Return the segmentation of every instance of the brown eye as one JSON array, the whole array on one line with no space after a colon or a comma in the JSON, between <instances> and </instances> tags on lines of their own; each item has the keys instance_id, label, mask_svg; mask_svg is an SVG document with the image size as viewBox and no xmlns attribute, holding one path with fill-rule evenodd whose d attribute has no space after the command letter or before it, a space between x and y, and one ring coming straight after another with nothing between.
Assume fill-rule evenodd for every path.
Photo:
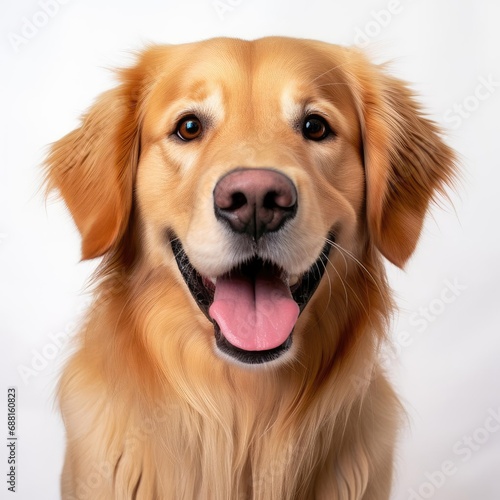
<instances>
[{"instance_id":1,"label":"brown eye","mask_svg":"<svg viewBox=\"0 0 500 500\"><path fill-rule=\"evenodd\" d=\"M202 131L202 126L200 121L195 115L191 115L183 118L177 123L176 132L177 136L184 141L190 141L199 137Z\"/></svg>"},{"instance_id":2,"label":"brown eye","mask_svg":"<svg viewBox=\"0 0 500 500\"><path fill-rule=\"evenodd\" d=\"M303 135L306 139L316 141L320 141L326 138L332 131L329 126L325 119L321 116L312 114L307 116L304 121L302 131Z\"/></svg>"}]
</instances>

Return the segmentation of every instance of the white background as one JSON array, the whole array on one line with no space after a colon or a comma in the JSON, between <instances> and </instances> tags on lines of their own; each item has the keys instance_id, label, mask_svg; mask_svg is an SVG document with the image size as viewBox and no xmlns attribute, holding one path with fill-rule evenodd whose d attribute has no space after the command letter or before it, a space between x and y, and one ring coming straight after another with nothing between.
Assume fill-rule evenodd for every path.
<instances>
[{"instance_id":1,"label":"white background","mask_svg":"<svg viewBox=\"0 0 500 500\"><path fill-rule=\"evenodd\" d=\"M174 1L170 0L68 0L49 16L43 14L42 2L31 0L3 0L0 24L1 83L0 226L0 374L0 426L0 498L59 499L59 479L64 447L63 427L53 401L57 377L69 349L69 341L88 301L83 287L96 263L79 263L79 236L61 202L45 205L40 191L40 167L47 145L76 127L78 117L99 93L114 84L110 68L132 62L131 52L150 42L175 43L221 35L251 38L274 34L321 39L332 43L364 45L375 61L393 60L392 73L413 83L430 115L445 128L448 142L459 151L462 164L462 180L450 203L434 210L428 219L419 249L404 273L389 266L389 273L401 310L393 325L397 353L391 356L390 371L410 417L398 450L394 500L429 498L437 500L500 500L500 431L483 427L492 412L500 413L499 256L500 168L498 126L500 95L500 5L498 0L382 0L378 1L320 0L278 0L220 0L220 12L211 0ZM6 387L18 386L18 493L9 495L6 482ZM454 473L444 476L437 472L445 461ZM455 106L463 106L465 116L458 115ZM480 82L490 80L490 89Z\"/></svg>"}]
</instances>

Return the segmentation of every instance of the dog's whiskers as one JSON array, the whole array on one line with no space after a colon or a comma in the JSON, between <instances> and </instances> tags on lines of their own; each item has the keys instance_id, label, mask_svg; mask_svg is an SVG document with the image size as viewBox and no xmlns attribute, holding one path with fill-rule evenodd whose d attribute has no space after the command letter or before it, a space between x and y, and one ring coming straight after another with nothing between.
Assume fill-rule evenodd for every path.
<instances>
[{"instance_id":1,"label":"dog's whiskers","mask_svg":"<svg viewBox=\"0 0 500 500\"><path fill-rule=\"evenodd\" d=\"M344 289L345 294L346 306L347 308L349 300L348 299L348 295L346 285L336 267L330 259L329 257L325 257L327 258L327 263L330 264L333 269L337 275ZM327 273L329 285L329 298L327 306L327 309L331 298L332 292L332 288L330 276Z\"/></svg>"},{"instance_id":2,"label":"dog's whiskers","mask_svg":"<svg viewBox=\"0 0 500 500\"><path fill-rule=\"evenodd\" d=\"M326 71L320 74L314 78L311 82L312 83L316 82L319 79L329 73L339 68L348 64L348 61L343 61L345 62L340 63Z\"/></svg>"},{"instance_id":3,"label":"dog's whiskers","mask_svg":"<svg viewBox=\"0 0 500 500\"><path fill-rule=\"evenodd\" d=\"M325 237L325 241L327 241L333 246L338 249L341 253L348 257L354 262L365 272L376 287L379 293L383 296L382 291L377 281L373 275L366 267L356 256L336 242L329 239Z\"/></svg>"},{"instance_id":4,"label":"dog's whiskers","mask_svg":"<svg viewBox=\"0 0 500 500\"><path fill-rule=\"evenodd\" d=\"M330 86L339 86L343 85L349 87L350 87L349 83L345 82L328 82L330 83L325 83L317 86L317 88L320 88Z\"/></svg>"},{"instance_id":5,"label":"dog's whiskers","mask_svg":"<svg viewBox=\"0 0 500 500\"><path fill-rule=\"evenodd\" d=\"M385 296L379 284L372 274L361 261L354 256L350 251L344 248L336 242L328 238L325 238L325 241L329 242L334 248L338 249L340 253L343 257L346 264L346 277L347 279L347 262L346 257L348 257L364 272L365 280L367 275L370 280L374 285L379 294L379 295L383 302L385 307L389 309L388 305L386 301ZM359 297L350 285L346 279L345 282L355 297L369 319L369 315L362 300Z\"/></svg>"},{"instance_id":6,"label":"dog's whiskers","mask_svg":"<svg viewBox=\"0 0 500 500\"><path fill-rule=\"evenodd\" d=\"M348 294L346 286L347 284L347 286L356 299L356 300L361 307L365 313L365 314L371 323L368 312L363 302L347 280L344 281L340 276L337 270L329 258L328 261L339 277L340 280L343 286L345 292L346 302L346 309L348 306Z\"/></svg>"}]
</instances>

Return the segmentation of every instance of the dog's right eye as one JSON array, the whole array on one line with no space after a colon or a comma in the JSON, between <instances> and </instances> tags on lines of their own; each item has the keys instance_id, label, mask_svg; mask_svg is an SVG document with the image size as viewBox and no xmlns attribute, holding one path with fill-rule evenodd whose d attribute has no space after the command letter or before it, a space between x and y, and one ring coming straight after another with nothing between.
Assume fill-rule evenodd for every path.
<instances>
[{"instance_id":1,"label":"dog's right eye","mask_svg":"<svg viewBox=\"0 0 500 500\"><path fill-rule=\"evenodd\" d=\"M188 116L184 117L177 123L175 134L184 141L190 141L199 137L202 131L202 125L200 121L197 117L193 115Z\"/></svg>"}]
</instances>

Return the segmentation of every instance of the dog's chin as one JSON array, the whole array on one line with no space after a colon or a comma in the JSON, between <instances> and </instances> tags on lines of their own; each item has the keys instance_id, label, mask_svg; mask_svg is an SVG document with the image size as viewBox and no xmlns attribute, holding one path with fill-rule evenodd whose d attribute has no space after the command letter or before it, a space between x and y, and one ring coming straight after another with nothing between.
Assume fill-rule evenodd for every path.
<instances>
[{"instance_id":1,"label":"dog's chin","mask_svg":"<svg viewBox=\"0 0 500 500\"><path fill-rule=\"evenodd\" d=\"M282 344L274 348L256 351L242 349L232 344L226 338L221 331L219 325L214 321L215 344L220 353L225 359L229 358L230 361L245 365L258 365L269 364L276 361L283 361L285 352L286 354L292 346L292 338L293 330Z\"/></svg>"},{"instance_id":2,"label":"dog's chin","mask_svg":"<svg viewBox=\"0 0 500 500\"><path fill-rule=\"evenodd\" d=\"M224 328L219 325L213 306L216 301L217 280L202 275L192 265L179 239L169 230L168 236L179 271L197 305L213 325L216 349L223 358L244 365L275 365L277 361L282 362L289 358L293 342L293 326L296 320L310 301L320 282L325 271L334 236L329 235L323 248L313 265L290 287L287 272L276 263L264 261L257 256L246 262L238 265L224 276L219 278L221 282L232 280L235 274L239 279L256 283L258 273L264 273L266 280L270 279L279 282L281 299L285 302L286 308L295 307L297 312L287 328L281 331L279 335L274 334L273 342L269 342L265 333L266 342L262 343L253 337L252 326L243 337L244 341L233 335L223 334ZM234 328L238 329L242 320L239 316L232 319ZM271 316L279 315L281 311L274 311ZM232 330L226 326L226 332Z\"/></svg>"}]
</instances>

